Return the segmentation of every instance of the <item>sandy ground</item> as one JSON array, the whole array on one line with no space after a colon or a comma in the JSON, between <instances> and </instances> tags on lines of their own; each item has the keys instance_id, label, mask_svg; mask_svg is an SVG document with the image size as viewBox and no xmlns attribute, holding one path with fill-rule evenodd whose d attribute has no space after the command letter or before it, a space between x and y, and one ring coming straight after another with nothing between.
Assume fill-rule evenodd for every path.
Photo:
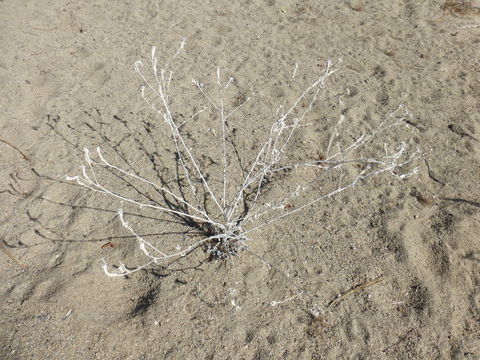
<instances>
[{"instance_id":1,"label":"sandy ground","mask_svg":"<svg viewBox=\"0 0 480 360\"><path fill-rule=\"evenodd\" d=\"M154 1L24 1L0 0L0 107L0 204L1 264L0 300L0 358L5 359L480 359L480 166L480 49L479 9L441 1L289 1L285 0L207 1L178 0ZM324 150L331 122L344 115L352 135L366 126L372 126L403 102L413 113L409 128L393 133L382 141L395 144L404 139L423 150L419 174L402 181L384 175L253 233L252 249L276 267L271 269L247 252L231 261L205 261L206 255L201 249L180 260L151 267L128 278L109 278L102 273L100 258L111 264L142 262L134 239L121 225L115 213L123 205L131 223L152 241L175 241L176 226L149 212L91 192L63 178L78 173L84 147L100 146L113 157L124 158L145 176L154 174L147 155L152 155L160 165L167 147L160 123L138 93L142 83L133 70L134 61L148 58L153 44L159 49L159 58L169 58L182 36L188 40L185 51L175 64L179 82L187 85L174 93L184 115L194 112L200 98L190 95L188 80L193 77L214 84L217 65L236 78L232 103L254 90L258 96L237 120L243 145L259 139L267 130L276 107L295 92L287 83L297 62L300 86L315 78L328 59L344 58L338 72L330 79L327 96L316 104L308 119L314 126L302 132L292 152L300 159ZM192 136L207 139L208 124L200 122ZM297 180L287 176L278 181L289 189ZM243 158L255 155L244 146Z\"/></svg>"}]
</instances>

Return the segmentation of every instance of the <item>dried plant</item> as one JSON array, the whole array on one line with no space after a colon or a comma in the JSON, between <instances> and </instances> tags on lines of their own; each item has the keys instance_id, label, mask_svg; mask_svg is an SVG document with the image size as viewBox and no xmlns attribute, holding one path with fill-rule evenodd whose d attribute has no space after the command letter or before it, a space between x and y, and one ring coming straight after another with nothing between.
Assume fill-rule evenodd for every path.
<instances>
[{"instance_id":1,"label":"dried plant","mask_svg":"<svg viewBox=\"0 0 480 360\"><path fill-rule=\"evenodd\" d=\"M171 258L184 256L195 249L202 248L213 258L226 259L249 250L249 243L254 240L253 234L263 229L270 224L361 184L371 177L388 172L400 180L415 173L417 169L408 169L408 165L420 155L418 150L410 152L405 142L389 148L385 143L382 156L361 156L367 144L383 139L392 128L404 125L411 115L403 105L399 107L385 118L377 127L357 136L349 141L342 138L342 131L347 125L343 116L333 129L323 155L311 160L292 156L291 146L300 128L307 125L304 120L312 110L328 80L337 70L338 63L328 62L321 74L289 104L285 103L273 111L274 119L253 157L246 159L241 156L233 139L235 129L231 124L242 120L242 109L254 98L241 95L227 102L227 93L235 80L231 77L225 78L219 68L216 73L217 98L212 95L215 91L195 80L193 85L204 100L204 105L187 120L179 120L174 104L171 87L175 80L171 65L186 44L182 41L176 53L166 65L160 66L157 58L156 49L152 49L150 64L153 73L146 73L141 61L135 62L135 69L143 81L142 94L145 101L159 114L162 126L167 129L170 141L169 149L172 163L176 168L173 181L166 174L155 180L149 180L136 170L127 170L110 162L98 147L93 158L88 149L84 149L85 161L80 175L66 178L93 191L110 196L143 209L149 208L181 221L203 235L199 240L189 236L190 243L178 244L174 247L155 243L142 237L126 219L122 210L117 211L121 224L137 239L140 249L148 258L143 265L132 267L122 265L111 271L104 260L103 267L107 276L124 276ZM104 180L104 174L120 177L134 185L151 187L158 196L139 199L131 193L133 185L123 188L112 187L111 182ZM211 138L202 133L198 141L192 141L188 128L191 124L202 120L207 120ZM204 143L218 142L206 154L198 143L202 138ZM294 189L285 184L284 176L293 177ZM98 176L99 171L106 173Z\"/></svg>"},{"instance_id":2,"label":"dried plant","mask_svg":"<svg viewBox=\"0 0 480 360\"><path fill-rule=\"evenodd\" d=\"M453 15L480 15L480 5L472 3L474 1L464 0L446 0L444 4L441 6L441 10L446 11Z\"/></svg>"}]
</instances>

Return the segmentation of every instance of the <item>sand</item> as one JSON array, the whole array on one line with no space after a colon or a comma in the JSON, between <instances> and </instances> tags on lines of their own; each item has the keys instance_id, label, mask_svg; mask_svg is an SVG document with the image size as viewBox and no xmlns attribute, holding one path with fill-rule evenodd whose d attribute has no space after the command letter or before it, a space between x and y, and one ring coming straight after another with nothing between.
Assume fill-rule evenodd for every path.
<instances>
[{"instance_id":1,"label":"sand","mask_svg":"<svg viewBox=\"0 0 480 360\"><path fill-rule=\"evenodd\" d=\"M0 0L0 80L0 140L0 230L2 247L0 293L0 359L480 359L480 90L479 73L480 16L475 2L465 5L458 1L293 1L279 0L227 1L28 1ZM162 162L169 149L160 120L142 100L139 90L142 83L132 68L135 61L149 59L151 46L157 46L159 58L168 59L182 38L186 38L185 52L175 62L178 85L174 93L179 116L189 115L203 102L190 84L191 77L214 85L217 66L235 78L231 102L236 103L254 91L256 100L236 118L243 159L256 155L252 145L268 130L276 107L318 75L328 59L344 59L306 121L313 124L300 132L291 153L298 159L319 156L337 120L344 115L351 137L372 126L403 103L413 112L408 127L392 133L381 142L397 144L403 140L424 153L415 163L420 169L416 175L403 180L385 174L252 233L251 249L272 265L271 269L247 251L228 261L209 260L202 248L176 261L159 264L125 278L109 278L102 272L102 257L113 267L122 261L133 266L143 260L135 240L118 219L116 211L123 206L131 224L152 242L176 241L179 228L155 213L82 188L63 177L78 174L84 147L100 147L116 161L126 160L139 172L154 179L156 170L172 173L172 164ZM199 121L190 136L207 142L201 153L215 152L208 122ZM287 175L278 180L280 188L291 189L299 179ZM289 80L298 63L297 88ZM115 178L105 179L107 185L116 186ZM365 149L373 154L380 150L372 146ZM152 169L151 154L158 169Z\"/></svg>"}]
</instances>

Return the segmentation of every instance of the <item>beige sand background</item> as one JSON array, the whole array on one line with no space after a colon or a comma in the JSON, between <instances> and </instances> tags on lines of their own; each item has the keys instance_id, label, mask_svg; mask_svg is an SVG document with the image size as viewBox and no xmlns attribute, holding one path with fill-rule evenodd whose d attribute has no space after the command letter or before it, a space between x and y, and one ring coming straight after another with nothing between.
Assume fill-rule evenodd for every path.
<instances>
[{"instance_id":1,"label":"beige sand background","mask_svg":"<svg viewBox=\"0 0 480 360\"><path fill-rule=\"evenodd\" d=\"M0 0L0 106L0 139L10 143L0 142L0 240L5 251L0 254L0 359L480 359L480 166L480 61L480 19L477 9L455 1L385 1L289 1L285 0L207 1L77 1L24 1ZM315 131L304 131L293 152L300 157L321 152L330 129L322 119L335 119L344 114L352 131L373 125L403 102L414 114L409 127L384 140L395 143L404 139L425 151L419 175L400 182L386 175L254 233L253 248L282 272L269 269L247 252L232 262L208 261L201 250L170 264L124 278L111 279L102 274L100 258L117 265L122 259L131 265L141 260L134 241L116 218L119 201L96 195L62 178L78 173L82 148L100 145L112 154L121 154L142 169L150 169L144 155L164 146L160 124L139 96L140 80L132 70L135 60L148 59L152 44L170 57L182 37L188 38L185 52L176 65L180 81L194 77L213 83L217 65L237 79L232 96L242 97L253 88L259 95L238 127L245 130L245 144L263 134L277 105L292 96L287 80L298 62L299 82L313 80L328 59L344 58L342 66L329 83L329 97L317 103L309 118ZM131 207L129 221L151 240L176 227ZM193 112L197 99L179 90L176 95L186 114ZM273 307L271 303L303 293L307 293ZM155 137L145 131L149 126L155 128Z\"/></svg>"}]
</instances>

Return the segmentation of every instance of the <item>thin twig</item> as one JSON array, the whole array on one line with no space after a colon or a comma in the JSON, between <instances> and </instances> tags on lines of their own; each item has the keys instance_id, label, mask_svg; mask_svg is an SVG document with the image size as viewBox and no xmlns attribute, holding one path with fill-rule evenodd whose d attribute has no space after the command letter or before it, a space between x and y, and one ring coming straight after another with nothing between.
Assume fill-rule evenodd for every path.
<instances>
[{"instance_id":1,"label":"thin twig","mask_svg":"<svg viewBox=\"0 0 480 360\"><path fill-rule=\"evenodd\" d=\"M368 287L372 286L386 279L382 276L379 277L373 280L360 285L354 287L345 292L341 293L334 298L328 305L329 308L333 308L335 307L348 296L363 290Z\"/></svg>"},{"instance_id":2,"label":"thin twig","mask_svg":"<svg viewBox=\"0 0 480 360\"><path fill-rule=\"evenodd\" d=\"M2 241L0 244L0 250L15 263L15 264L24 269L27 269L28 267L28 266L19 262L5 247Z\"/></svg>"},{"instance_id":3,"label":"thin twig","mask_svg":"<svg viewBox=\"0 0 480 360\"><path fill-rule=\"evenodd\" d=\"M2 139L0 139L0 142L2 142L8 145L14 149L21 154L24 159L30 163L32 163L31 162L30 158L26 156L24 152L21 151L18 147L7 141Z\"/></svg>"}]
</instances>

